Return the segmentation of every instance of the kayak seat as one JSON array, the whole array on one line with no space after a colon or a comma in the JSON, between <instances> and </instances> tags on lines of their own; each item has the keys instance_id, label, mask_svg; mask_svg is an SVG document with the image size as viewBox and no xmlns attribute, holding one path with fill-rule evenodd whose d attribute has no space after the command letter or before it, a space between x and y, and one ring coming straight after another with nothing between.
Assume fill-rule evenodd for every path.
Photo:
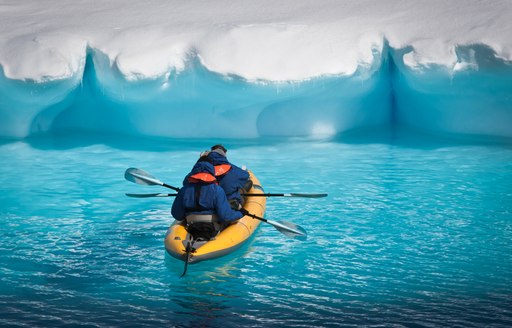
<instances>
[{"instance_id":1,"label":"kayak seat","mask_svg":"<svg viewBox=\"0 0 512 328\"><path fill-rule=\"evenodd\" d=\"M186 229L191 236L196 240L209 240L215 237L220 231L221 227L215 214L190 214L186 216L187 224Z\"/></svg>"}]
</instances>

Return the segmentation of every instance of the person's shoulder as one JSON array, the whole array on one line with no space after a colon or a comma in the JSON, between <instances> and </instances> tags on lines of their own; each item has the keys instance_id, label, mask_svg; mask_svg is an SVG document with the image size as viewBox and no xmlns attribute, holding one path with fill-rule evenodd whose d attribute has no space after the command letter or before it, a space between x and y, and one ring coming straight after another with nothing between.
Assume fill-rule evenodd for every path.
<instances>
[{"instance_id":1,"label":"person's shoulder","mask_svg":"<svg viewBox=\"0 0 512 328\"><path fill-rule=\"evenodd\" d=\"M221 186L215 183L211 183L213 184L208 184L207 187L212 190L216 192L224 192L224 191Z\"/></svg>"},{"instance_id":2,"label":"person's shoulder","mask_svg":"<svg viewBox=\"0 0 512 328\"><path fill-rule=\"evenodd\" d=\"M246 171L244 170L238 166L230 162L229 165L230 163L231 169L233 169L239 171Z\"/></svg>"},{"instance_id":3,"label":"person's shoulder","mask_svg":"<svg viewBox=\"0 0 512 328\"><path fill-rule=\"evenodd\" d=\"M214 183L210 184L207 184L203 186L202 185L201 193L203 194L207 197L213 197L217 198L220 195L224 193L224 190L218 185Z\"/></svg>"},{"instance_id":4,"label":"person's shoulder","mask_svg":"<svg viewBox=\"0 0 512 328\"><path fill-rule=\"evenodd\" d=\"M209 187L209 192L211 192L212 197L217 198L217 199L226 197L224 189L219 185L215 184L210 184Z\"/></svg>"},{"instance_id":5,"label":"person's shoulder","mask_svg":"<svg viewBox=\"0 0 512 328\"><path fill-rule=\"evenodd\" d=\"M248 177L249 173L247 172L248 171L243 169L238 166L231 164L231 170L235 173L239 175L247 175Z\"/></svg>"}]
</instances>

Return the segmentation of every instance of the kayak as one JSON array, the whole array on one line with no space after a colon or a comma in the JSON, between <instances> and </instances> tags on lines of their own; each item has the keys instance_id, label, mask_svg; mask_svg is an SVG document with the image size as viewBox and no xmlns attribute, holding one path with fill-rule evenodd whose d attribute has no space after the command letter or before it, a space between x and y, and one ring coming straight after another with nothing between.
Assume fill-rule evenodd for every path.
<instances>
[{"instance_id":1,"label":"kayak","mask_svg":"<svg viewBox=\"0 0 512 328\"><path fill-rule=\"evenodd\" d=\"M248 216L244 216L235 223L230 225L213 238L209 240L194 241L191 249L187 253L187 248L190 243L191 237L186 229L186 221L175 221L168 229L164 242L166 250L173 257L188 263L197 263L201 261L217 258L231 253L244 244L252 235L255 232L261 221ZM250 213L263 218L266 206L266 197L246 197L244 208ZM253 184L252 188L247 192L251 194L263 194L264 191L259 181L250 170L249 172Z\"/></svg>"}]
</instances>

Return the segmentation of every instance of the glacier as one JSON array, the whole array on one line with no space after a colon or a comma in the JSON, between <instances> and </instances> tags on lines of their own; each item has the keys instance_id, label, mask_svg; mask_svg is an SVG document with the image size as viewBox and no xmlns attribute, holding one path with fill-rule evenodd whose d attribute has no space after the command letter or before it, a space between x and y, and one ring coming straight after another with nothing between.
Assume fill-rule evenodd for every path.
<instances>
[{"instance_id":1,"label":"glacier","mask_svg":"<svg viewBox=\"0 0 512 328\"><path fill-rule=\"evenodd\" d=\"M154 1L150 7L139 4L126 5L123 1L72 1L59 5L46 1L5 1L0 6L0 17L4 23L0 29L0 137L17 138L59 132L111 133L125 135L185 138L333 137L352 130L405 127L441 134L512 138L512 3L505 1L465 1L463 6L452 3L390 0L376 4L371 1L327 1L321 5L308 0L233 4L224 0L186 4L178 1Z\"/></svg>"}]
</instances>

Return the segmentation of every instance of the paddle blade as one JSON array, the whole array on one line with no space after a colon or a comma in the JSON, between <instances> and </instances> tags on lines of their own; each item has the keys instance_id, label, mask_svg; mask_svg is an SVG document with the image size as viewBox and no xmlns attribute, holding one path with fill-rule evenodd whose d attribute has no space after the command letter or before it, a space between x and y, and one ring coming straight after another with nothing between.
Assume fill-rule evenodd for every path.
<instances>
[{"instance_id":1,"label":"paddle blade","mask_svg":"<svg viewBox=\"0 0 512 328\"><path fill-rule=\"evenodd\" d=\"M329 194L324 193L320 194L305 194L294 193L284 194L286 195L290 195L287 197L294 197L311 198L320 198L325 197Z\"/></svg>"},{"instance_id":2,"label":"paddle blade","mask_svg":"<svg viewBox=\"0 0 512 328\"><path fill-rule=\"evenodd\" d=\"M320 198L325 197L329 194L324 193L318 194L313 194L293 193L266 193L258 194L246 193L241 195L244 195L242 196L259 197L291 197L312 198Z\"/></svg>"},{"instance_id":3,"label":"paddle blade","mask_svg":"<svg viewBox=\"0 0 512 328\"><path fill-rule=\"evenodd\" d=\"M126 193L126 196L136 198L141 198L160 197L172 197L178 195L176 194L160 193L144 194L140 194Z\"/></svg>"},{"instance_id":4,"label":"paddle blade","mask_svg":"<svg viewBox=\"0 0 512 328\"><path fill-rule=\"evenodd\" d=\"M163 185L163 182L162 182L154 177L150 174L140 169L134 168L128 168L125 172L125 179L129 181L137 184L146 185Z\"/></svg>"},{"instance_id":5,"label":"paddle blade","mask_svg":"<svg viewBox=\"0 0 512 328\"><path fill-rule=\"evenodd\" d=\"M275 228L286 236L296 239L301 240L306 240L307 238L307 234L306 230L301 227L300 226L290 222L282 221L278 221L280 222L268 220L266 222L274 226Z\"/></svg>"}]
</instances>

